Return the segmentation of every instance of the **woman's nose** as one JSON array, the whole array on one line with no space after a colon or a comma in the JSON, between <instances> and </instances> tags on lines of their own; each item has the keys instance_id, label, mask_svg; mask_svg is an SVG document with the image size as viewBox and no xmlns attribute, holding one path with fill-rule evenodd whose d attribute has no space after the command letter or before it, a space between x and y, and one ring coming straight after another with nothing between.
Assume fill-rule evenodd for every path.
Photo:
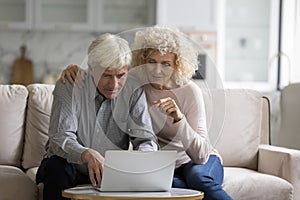
<instances>
[{"instance_id":1,"label":"woman's nose","mask_svg":"<svg viewBox=\"0 0 300 200\"><path fill-rule=\"evenodd\" d=\"M155 64L154 68L154 72L157 73L161 73L162 70L161 65L162 64Z\"/></svg>"}]
</instances>

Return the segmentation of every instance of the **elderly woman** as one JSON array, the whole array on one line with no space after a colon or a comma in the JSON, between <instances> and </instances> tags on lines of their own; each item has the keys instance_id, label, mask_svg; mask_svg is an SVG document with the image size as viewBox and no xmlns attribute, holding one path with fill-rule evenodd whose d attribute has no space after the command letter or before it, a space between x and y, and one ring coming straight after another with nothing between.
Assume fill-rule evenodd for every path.
<instances>
[{"instance_id":1,"label":"elderly woman","mask_svg":"<svg viewBox=\"0 0 300 200\"><path fill-rule=\"evenodd\" d=\"M220 156L214 148L210 144L207 131L204 101L201 90L191 79L195 71L198 67L197 52L193 45L184 34L176 30L164 27L151 27L141 31L137 32L135 37L133 55L133 66L141 66L139 70L143 70L147 73L137 73L140 74L146 74L149 83L144 86L147 99L152 117L153 128L157 135L161 149L176 150L178 153L172 187L187 188L204 191L205 199L231 199L222 188L223 176L223 169ZM161 114L162 112L168 116L165 117Z\"/></svg>"},{"instance_id":2,"label":"elderly woman","mask_svg":"<svg viewBox=\"0 0 300 200\"><path fill-rule=\"evenodd\" d=\"M218 199L226 200L232 198L222 189L223 175L223 168L221 158L217 151L211 145L209 139L206 125L205 106L201 90L191 79L198 65L197 57L198 53L194 46L182 32L165 27L150 27L136 33L133 48L133 61L130 72L136 75L136 76L144 86L151 116L153 127L162 150L177 150L176 168L174 174L172 187L183 188L188 188L203 191L205 195L205 199ZM76 67L66 69L62 75L69 74L73 74L79 69ZM68 80L73 81L69 76Z\"/></svg>"}]
</instances>

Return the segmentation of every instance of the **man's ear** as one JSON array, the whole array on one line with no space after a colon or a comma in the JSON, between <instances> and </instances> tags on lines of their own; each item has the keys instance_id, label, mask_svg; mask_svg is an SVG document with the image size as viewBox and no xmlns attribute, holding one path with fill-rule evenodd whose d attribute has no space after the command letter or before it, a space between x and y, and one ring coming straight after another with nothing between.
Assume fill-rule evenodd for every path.
<instances>
[{"instance_id":1,"label":"man's ear","mask_svg":"<svg viewBox=\"0 0 300 200\"><path fill-rule=\"evenodd\" d=\"M101 67L102 66L98 66L94 67L88 66L89 70L90 70L91 74L94 79L94 80L97 84L100 79L102 75L106 69Z\"/></svg>"},{"instance_id":2,"label":"man's ear","mask_svg":"<svg viewBox=\"0 0 300 200\"><path fill-rule=\"evenodd\" d=\"M102 75L100 74L102 74L100 69L99 68L101 67L93 67L89 65L88 64L88 69L91 73L94 78L100 78L98 77Z\"/></svg>"}]
</instances>

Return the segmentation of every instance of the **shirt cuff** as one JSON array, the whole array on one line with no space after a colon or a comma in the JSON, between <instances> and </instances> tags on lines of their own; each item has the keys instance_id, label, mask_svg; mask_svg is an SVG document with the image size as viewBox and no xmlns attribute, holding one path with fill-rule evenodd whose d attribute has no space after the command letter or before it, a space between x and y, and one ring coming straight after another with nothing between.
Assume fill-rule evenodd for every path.
<instances>
[{"instance_id":1,"label":"shirt cuff","mask_svg":"<svg viewBox=\"0 0 300 200\"><path fill-rule=\"evenodd\" d=\"M88 149L87 147L80 146L76 146L78 147L74 148L72 153L70 153L69 159L68 161L72 163L80 164L84 164L83 163L81 156L84 151Z\"/></svg>"}]
</instances>

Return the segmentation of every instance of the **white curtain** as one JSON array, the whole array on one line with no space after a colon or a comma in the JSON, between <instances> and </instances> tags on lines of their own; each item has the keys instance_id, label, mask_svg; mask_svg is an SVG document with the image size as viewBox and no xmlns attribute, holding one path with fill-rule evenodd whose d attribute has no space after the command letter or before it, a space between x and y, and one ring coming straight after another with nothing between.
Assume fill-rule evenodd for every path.
<instances>
[{"instance_id":1,"label":"white curtain","mask_svg":"<svg viewBox=\"0 0 300 200\"><path fill-rule=\"evenodd\" d=\"M282 87L286 86L287 84L296 82L300 82L300 4L299 0L283 0L282 26L282 46L281 79Z\"/></svg>"},{"instance_id":2,"label":"white curtain","mask_svg":"<svg viewBox=\"0 0 300 200\"><path fill-rule=\"evenodd\" d=\"M294 59L292 65L292 82L300 82L300 4L299 0L296 0L295 3L295 9L296 7L295 14L295 25L296 29L295 29L294 52Z\"/></svg>"}]
</instances>

